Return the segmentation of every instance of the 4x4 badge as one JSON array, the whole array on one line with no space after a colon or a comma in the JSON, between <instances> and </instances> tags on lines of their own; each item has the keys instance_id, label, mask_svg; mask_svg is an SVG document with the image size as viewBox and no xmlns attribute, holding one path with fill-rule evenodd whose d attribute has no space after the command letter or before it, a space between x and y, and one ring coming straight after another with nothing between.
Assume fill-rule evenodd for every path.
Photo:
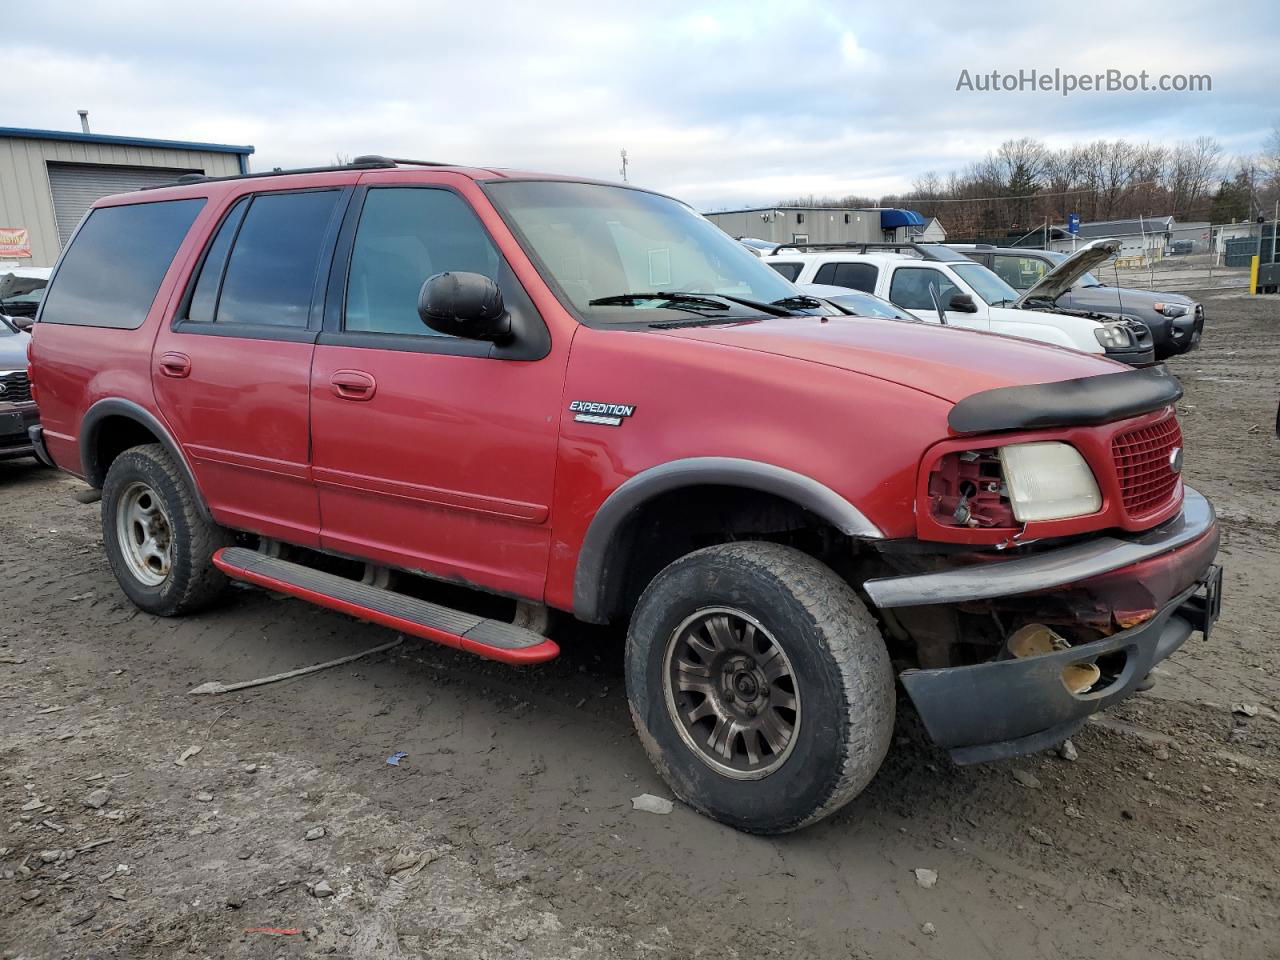
<instances>
[{"instance_id":1,"label":"4x4 badge","mask_svg":"<svg viewBox=\"0 0 1280 960\"><path fill-rule=\"evenodd\" d=\"M569 406L570 412L575 412L575 422L612 426L616 427L621 425L624 419L633 415L636 409L634 405L590 402L584 401L572 401Z\"/></svg>"}]
</instances>

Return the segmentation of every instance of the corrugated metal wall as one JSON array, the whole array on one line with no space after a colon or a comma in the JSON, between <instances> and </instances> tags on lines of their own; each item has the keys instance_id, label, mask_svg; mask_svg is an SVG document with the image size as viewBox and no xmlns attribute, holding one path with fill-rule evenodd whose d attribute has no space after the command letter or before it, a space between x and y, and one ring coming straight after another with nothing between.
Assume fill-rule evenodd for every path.
<instances>
[{"instance_id":1,"label":"corrugated metal wall","mask_svg":"<svg viewBox=\"0 0 1280 960\"><path fill-rule=\"evenodd\" d=\"M136 168L160 168L166 171L200 171L214 177L239 174L239 156L229 153L6 137L0 137L0 227L26 227L30 235L33 256L26 264L32 266L52 266L61 250L59 224L55 214L48 164L86 164Z\"/></svg>"},{"instance_id":2,"label":"corrugated metal wall","mask_svg":"<svg viewBox=\"0 0 1280 960\"><path fill-rule=\"evenodd\" d=\"M779 243L792 242L797 235L805 235L810 243L846 243L881 242L884 238L878 211L832 208L802 210L779 208L775 211L763 211L769 219L763 219L761 211L709 213L703 215L731 236L746 236Z\"/></svg>"}]
</instances>

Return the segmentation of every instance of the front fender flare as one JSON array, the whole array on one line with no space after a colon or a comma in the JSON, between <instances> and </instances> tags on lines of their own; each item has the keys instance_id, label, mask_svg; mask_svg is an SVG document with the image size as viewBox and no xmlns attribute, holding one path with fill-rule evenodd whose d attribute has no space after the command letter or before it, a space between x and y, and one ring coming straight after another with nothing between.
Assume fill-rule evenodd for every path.
<instances>
[{"instance_id":1,"label":"front fender flare","mask_svg":"<svg viewBox=\"0 0 1280 960\"><path fill-rule=\"evenodd\" d=\"M723 457L703 457L671 461L643 471L627 479L608 496L593 517L579 551L574 580L574 613L577 618L592 623L606 623L611 546L627 521L644 503L659 495L683 487L712 485L739 487L770 493L792 502L826 520L842 532L857 539L882 539L885 534L849 501L820 482L791 470L758 461Z\"/></svg>"}]
</instances>

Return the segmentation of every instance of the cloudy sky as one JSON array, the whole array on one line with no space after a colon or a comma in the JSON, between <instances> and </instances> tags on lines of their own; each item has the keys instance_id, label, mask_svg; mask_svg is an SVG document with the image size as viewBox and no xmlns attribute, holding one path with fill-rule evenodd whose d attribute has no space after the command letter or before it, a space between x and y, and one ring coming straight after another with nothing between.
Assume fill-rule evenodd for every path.
<instances>
[{"instance_id":1,"label":"cloudy sky","mask_svg":"<svg viewBox=\"0 0 1280 960\"><path fill-rule=\"evenodd\" d=\"M611 3L606 0L399 2L388 0L216 0L193 11L167 0L10 0L3 16L6 53L0 126L77 129L76 108L89 109L94 132L256 145L253 168L324 163L341 154L379 153L617 178L621 147L631 158L631 181L678 195L705 209L764 203L805 193L873 195L906 188L916 174L960 167L1010 137L1031 135L1056 145L1106 136L1168 143L1202 134L1215 135L1231 153L1256 152L1279 119L1280 5L1271 0L1127 2L840 3L812 0ZM1081 73L1108 71L1210 74L1213 90L1200 93L980 93L955 90L961 73L1056 69Z\"/></svg>"}]
</instances>

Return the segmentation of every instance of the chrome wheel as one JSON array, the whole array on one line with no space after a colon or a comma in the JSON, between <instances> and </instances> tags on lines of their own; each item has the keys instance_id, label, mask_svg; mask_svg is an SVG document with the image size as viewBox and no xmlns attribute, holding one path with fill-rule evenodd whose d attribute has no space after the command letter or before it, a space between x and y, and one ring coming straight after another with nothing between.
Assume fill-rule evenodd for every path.
<instances>
[{"instance_id":1,"label":"chrome wheel","mask_svg":"<svg viewBox=\"0 0 1280 960\"><path fill-rule=\"evenodd\" d=\"M761 779L778 769L792 752L801 720L800 695L790 660L776 639L754 617L733 608L716 607L699 610L679 624L668 641L663 666L663 682L668 711L683 740L703 762L725 776L737 779Z\"/></svg>"},{"instance_id":2,"label":"chrome wheel","mask_svg":"<svg viewBox=\"0 0 1280 960\"><path fill-rule=\"evenodd\" d=\"M117 538L123 558L133 577L146 586L157 586L166 580L172 566L172 527L170 521L154 491L146 483L134 482L127 487L120 496L116 507Z\"/></svg>"}]
</instances>

